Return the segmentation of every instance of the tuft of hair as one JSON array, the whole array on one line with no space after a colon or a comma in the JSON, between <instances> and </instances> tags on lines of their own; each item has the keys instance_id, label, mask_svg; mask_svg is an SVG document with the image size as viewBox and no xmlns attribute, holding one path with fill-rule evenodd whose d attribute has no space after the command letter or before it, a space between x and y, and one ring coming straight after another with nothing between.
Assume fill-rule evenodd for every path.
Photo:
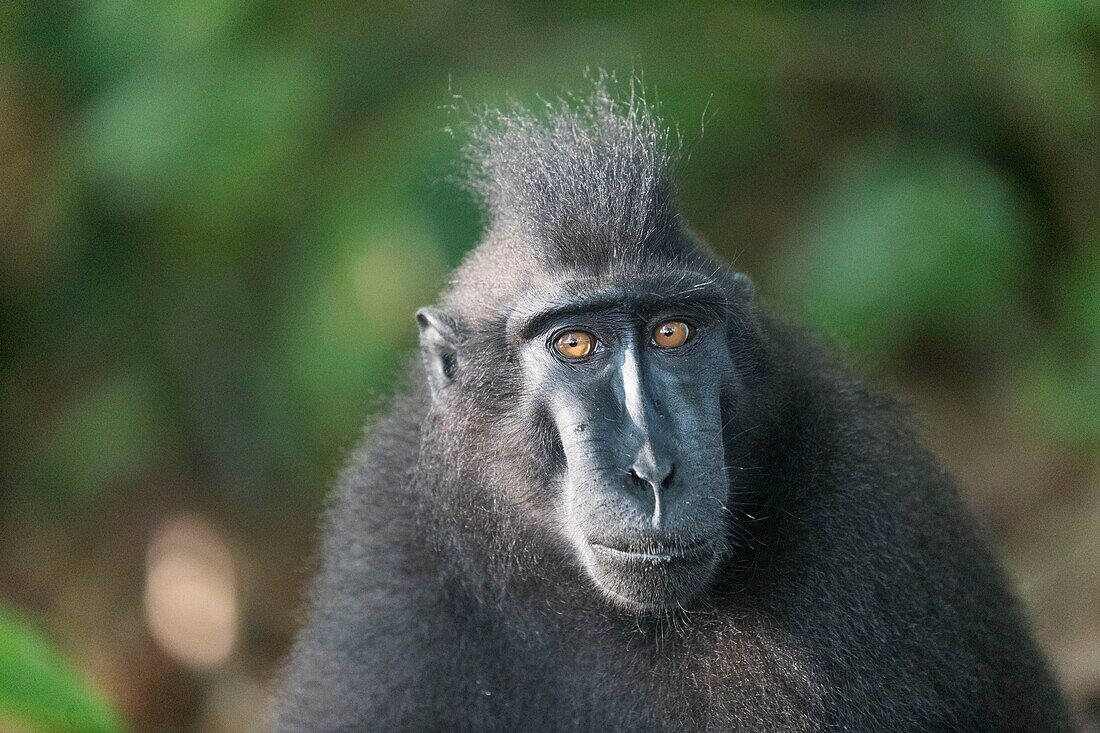
<instances>
[{"instance_id":1,"label":"tuft of hair","mask_svg":"<svg viewBox=\"0 0 1100 733\"><path fill-rule=\"evenodd\" d=\"M515 102L503 109L484 110L474 125L465 151L468 183L489 214L489 228L526 241L542 259L561 265L585 268L634 259L675 247L681 231L670 173L680 154L680 137L660 123L640 81L634 75L626 85L620 84L613 73L601 71L590 77L591 87L585 94L568 94L555 100L544 100L541 109L532 109Z\"/></svg>"}]
</instances>

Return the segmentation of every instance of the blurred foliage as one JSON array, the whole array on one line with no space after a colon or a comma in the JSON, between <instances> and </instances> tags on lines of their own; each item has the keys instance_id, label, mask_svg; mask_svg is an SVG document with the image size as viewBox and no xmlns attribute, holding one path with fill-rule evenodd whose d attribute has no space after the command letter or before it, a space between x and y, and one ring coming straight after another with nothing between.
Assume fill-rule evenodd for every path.
<instances>
[{"instance_id":1,"label":"blurred foliage","mask_svg":"<svg viewBox=\"0 0 1100 733\"><path fill-rule=\"evenodd\" d=\"M1051 358L1022 359L1022 381L1048 384L1031 395L1073 439L1097 432L1088 415L1070 414L1057 395L1087 389L1096 356L1064 347L1081 333L1067 287L1080 287L1098 208L1075 188L1096 180L1096 59L1089 35L1099 22L1094 3L962 3L937 15L790 2L771 11L724 6L527 7L388 4L367 15L354 5L319 5L308 12L245 1L9 3L4 11L6 140L16 201L5 214L4 395L19 408L8 412L8 428L20 427L3 456L23 497L56 497L62 505L113 490L144 471L182 468L213 482L243 507L317 491L376 396L385 393L412 340L409 312L432 297L445 272L476 239L478 215L452 180L457 143L443 131L462 122L465 106L576 86L594 47L598 62L643 73L669 118L680 123L691 158L684 166L686 209L721 250L787 240L789 255L767 260L759 273L769 291L849 341L856 352L888 360L921 332L1013 348L1034 304L1052 327ZM744 237L724 219L770 195L780 197L774 231ZM817 201L789 179L798 169L819 180ZM480 22L485 45L453 37ZM770 171L785 180L741 193ZM698 54L672 53L693 37ZM1071 153L1081 161L1061 168L1058 156Z\"/></svg>"},{"instance_id":2,"label":"blurred foliage","mask_svg":"<svg viewBox=\"0 0 1100 733\"><path fill-rule=\"evenodd\" d=\"M121 733L123 727L100 698L68 671L69 665L34 631L7 614L0 612L0 726L8 719L32 727L28 729L48 733Z\"/></svg>"},{"instance_id":3,"label":"blurred foliage","mask_svg":"<svg viewBox=\"0 0 1100 733\"><path fill-rule=\"evenodd\" d=\"M859 352L884 358L897 353L916 337L931 332L948 337L998 342L1008 334L1018 296L1014 292L1020 280L1028 228L1022 206L997 173L972 161L945 158L934 150L890 156L887 160L860 161L856 171L836 176L827 188L827 196L810 220L810 229L800 235L805 247L802 260L791 267L792 282L784 292L797 298L810 315L835 334L843 334Z\"/></svg>"},{"instance_id":4,"label":"blurred foliage","mask_svg":"<svg viewBox=\"0 0 1100 733\"><path fill-rule=\"evenodd\" d=\"M11 0L0 5L0 566L6 534L28 526L54 528L38 566L9 563L0 573L0 595L66 618L79 638L105 617L73 612L53 589L64 582L109 585L105 573L131 594L102 604L101 614L132 608L147 525L176 505L212 513L237 532L241 553L263 567L308 543L284 545L287 521L307 529L341 458L402 373L415 339L411 313L433 300L448 271L478 239L480 215L455 180L462 125L480 105L578 87L589 64L640 74L666 118L680 126L686 155L680 174L685 215L720 252L757 277L763 295L840 338L857 359L887 375L961 381L966 389L1009 395L1006 408L1075 460L1091 461L1100 443L1100 7L1095 0L818 1L669 3L335 2L307 4L248 0ZM264 670L285 646L288 629L266 621L265 612L288 618L296 584L283 575L257 591L242 653ZM180 726L187 713L132 712L165 727ZM162 682L183 697L194 685ZM42 581L61 566L72 576Z\"/></svg>"}]
</instances>

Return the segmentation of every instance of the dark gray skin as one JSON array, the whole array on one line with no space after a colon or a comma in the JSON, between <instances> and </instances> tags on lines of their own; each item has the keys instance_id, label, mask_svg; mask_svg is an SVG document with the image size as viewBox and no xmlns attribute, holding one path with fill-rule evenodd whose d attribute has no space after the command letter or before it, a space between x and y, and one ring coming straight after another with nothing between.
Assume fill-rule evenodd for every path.
<instances>
[{"instance_id":1,"label":"dark gray skin","mask_svg":"<svg viewBox=\"0 0 1100 733\"><path fill-rule=\"evenodd\" d=\"M722 434L721 392L735 390L736 376L726 341L727 294L704 275L678 272L674 283L660 277L615 284L582 279L561 281L528 295L513 308L505 325L505 337L516 355L521 378L531 398L524 407L531 415L548 414L564 455L564 465L549 487L559 499L554 513L560 535L570 542L589 575L611 600L638 611L658 611L685 602L705 587L717 565L727 553L725 530L729 484ZM418 314L426 368L435 400L444 401L449 384L448 365L459 363L457 337L447 316L428 308ZM577 330L590 335L596 344L592 354L576 359L565 358L552 347L556 335ZM676 348L659 348L651 334L660 323L684 322L691 326L691 339Z\"/></svg>"},{"instance_id":2,"label":"dark gray skin","mask_svg":"<svg viewBox=\"0 0 1100 733\"><path fill-rule=\"evenodd\" d=\"M276 731L1069 731L1063 704L1002 577L945 471L920 445L892 400L862 386L810 337L766 313L744 275L728 272L677 217L667 181L667 140L641 103L620 104L599 88L584 105L557 109L541 122L520 112L486 124L473 147L474 181L490 215L485 239L460 268L438 306L417 314L423 352L407 391L374 427L343 476L341 495L331 511L310 619L292 653L275 709ZM580 360L563 359L553 346L563 330L584 330L601 346ZM675 349L657 347L653 329L671 318L694 325L694 338Z\"/></svg>"}]
</instances>

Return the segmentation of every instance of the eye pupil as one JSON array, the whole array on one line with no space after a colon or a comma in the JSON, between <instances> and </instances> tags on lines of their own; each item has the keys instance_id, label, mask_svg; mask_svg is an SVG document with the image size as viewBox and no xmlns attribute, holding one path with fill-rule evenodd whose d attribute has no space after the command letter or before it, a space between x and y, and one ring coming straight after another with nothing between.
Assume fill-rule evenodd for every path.
<instances>
[{"instance_id":1,"label":"eye pupil","mask_svg":"<svg viewBox=\"0 0 1100 733\"><path fill-rule=\"evenodd\" d=\"M675 349L690 341L694 334L694 329L687 322L673 320L661 323L652 331L652 343L662 349Z\"/></svg>"},{"instance_id":2,"label":"eye pupil","mask_svg":"<svg viewBox=\"0 0 1100 733\"><path fill-rule=\"evenodd\" d=\"M553 342L553 348L561 357L574 360L583 358L589 355L595 350L597 342L595 336L585 331L569 331L559 335Z\"/></svg>"}]
</instances>

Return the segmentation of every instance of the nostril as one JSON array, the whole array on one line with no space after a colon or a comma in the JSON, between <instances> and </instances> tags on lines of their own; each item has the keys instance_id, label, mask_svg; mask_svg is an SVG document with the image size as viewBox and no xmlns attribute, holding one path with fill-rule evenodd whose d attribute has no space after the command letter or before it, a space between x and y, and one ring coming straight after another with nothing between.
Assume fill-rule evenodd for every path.
<instances>
[{"instance_id":1,"label":"nostril","mask_svg":"<svg viewBox=\"0 0 1100 733\"><path fill-rule=\"evenodd\" d=\"M640 476L635 468L631 468L628 473L635 488L642 490L650 490L650 483Z\"/></svg>"},{"instance_id":2,"label":"nostril","mask_svg":"<svg viewBox=\"0 0 1100 733\"><path fill-rule=\"evenodd\" d=\"M655 480L650 480L656 476L644 471L639 474L638 467L632 467L628 472L631 479L631 483L637 488L646 491L651 491L655 488L659 488L659 490L669 490L675 477L675 466L671 467L658 486Z\"/></svg>"}]
</instances>

